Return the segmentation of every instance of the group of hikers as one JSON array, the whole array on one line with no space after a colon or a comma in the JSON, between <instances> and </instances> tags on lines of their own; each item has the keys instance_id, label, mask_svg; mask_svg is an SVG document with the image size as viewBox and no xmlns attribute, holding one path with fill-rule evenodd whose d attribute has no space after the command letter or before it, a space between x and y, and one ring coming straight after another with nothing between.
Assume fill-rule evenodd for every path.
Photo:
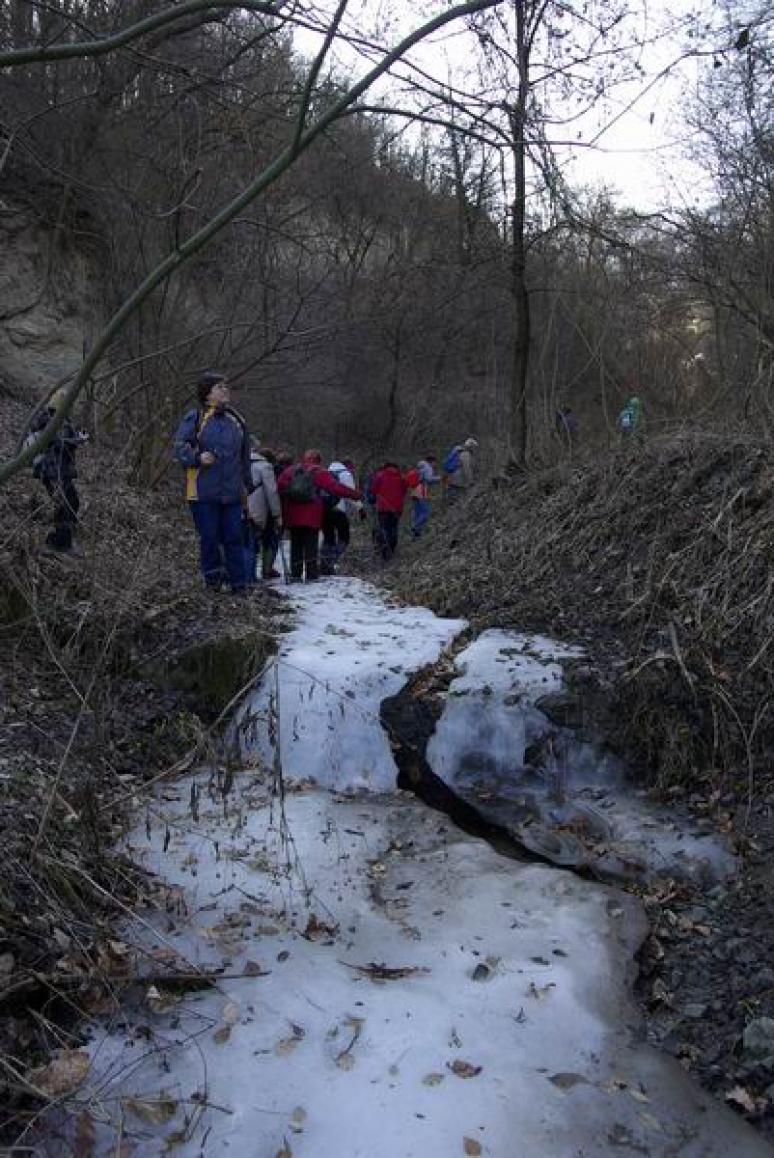
<instances>
[{"instance_id":1,"label":"group of hikers","mask_svg":"<svg viewBox=\"0 0 774 1158\"><path fill-rule=\"evenodd\" d=\"M198 405L184 416L174 438L174 456L186 468L186 495L200 543L201 569L205 585L218 590L225 581L234 593L242 593L260 578L268 580L284 576L287 581L314 581L322 575L331 575L349 545L352 519L371 520L373 546L384 561L391 559L397 547L400 521L409 502L411 536L418 538L428 523L434 489L441 487L451 503L474 481L476 442L472 437L450 450L439 473L436 456L429 454L406 472L394 461L386 461L358 484L355 462L345 457L325 467L320 451L308 448L301 456L263 446L250 436L243 418L231 407L227 376L211 371L201 376L197 389ZM283 548L285 531L291 542L288 568Z\"/></svg>"},{"instance_id":2,"label":"group of hikers","mask_svg":"<svg viewBox=\"0 0 774 1158\"><path fill-rule=\"evenodd\" d=\"M385 562L396 552L401 518L409 505L411 537L419 538L428 524L434 498L441 494L446 503L454 503L474 481L478 443L473 437L453 447L441 463L429 452L407 471L389 459L358 482L355 464L350 458L337 459L324 468L321 452L311 448L299 456L264 446L250 436L243 418L232 406L226 375L209 370L200 377L197 387L197 406L184 415L174 438L174 455L186 469L186 494L200 543L201 570L206 586L219 589L225 581L234 592L241 592L261 579L312 580L332 574L350 542L352 519L370 520L373 546ZM80 503L76 485L75 451L89 438L85 432L75 430L67 416L43 452L33 459L33 472L53 499L53 526L46 539L48 549L59 554L80 554L73 538ZM617 426L624 439L641 433L643 420L641 398L631 395L618 417ZM24 444L36 440L65 401L63 389L54 394L29 426ZM571 446L578 439L578 421L571 408L563 406L556 411L556 433ZM287 530L291 548L288 568L282 543Z\"/></svg>"}]
</instances>

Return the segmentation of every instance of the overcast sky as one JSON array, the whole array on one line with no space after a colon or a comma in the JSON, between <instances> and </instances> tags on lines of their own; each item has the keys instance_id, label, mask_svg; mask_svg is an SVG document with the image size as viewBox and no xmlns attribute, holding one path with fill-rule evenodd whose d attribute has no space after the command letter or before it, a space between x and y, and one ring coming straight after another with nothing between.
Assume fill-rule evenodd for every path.
<instances>
[{"instance_id":1,"label":"overcast sky","mask_svg":"<svg viewBox=\"0 0 774 1158\"><path fill-rule=\"evenodd\" d=\"M711 66L711 57L698 60L683 55L700 41L688 35L690 13L700 12L704 24L712 22L715 32L701 37L701 46L727 47L732 41L723 4L706 0L668 0L668 5L634 0L627 6L633 15L627 26L627 43L640 42L636 52L639 67L631 83L614 86L605 100L599 101L593 110L561 132L562 138L597 143L593 149L584 144L558 149L558 154L573 185L604 185L617 191L619 203L646 211L668 204L699 204L712 198L708 176L689 159L688 151L693 131L684 118L686 107L702 69ZM365 28L369 34L391 45L424 17L442 10L440 1L411 3L406 0L361 3L353 0L347 19L348 30ZM463 75L476 55L473 35L457 25L414 53L417 63L442 81L450 77L463 86ZM338 49L338 60L350 72L359 75L366 69L365 60L348 47ZM297 48L306 55L313 53L317 40L302 32L297 38Z\"/></svg>"}]
</instances>

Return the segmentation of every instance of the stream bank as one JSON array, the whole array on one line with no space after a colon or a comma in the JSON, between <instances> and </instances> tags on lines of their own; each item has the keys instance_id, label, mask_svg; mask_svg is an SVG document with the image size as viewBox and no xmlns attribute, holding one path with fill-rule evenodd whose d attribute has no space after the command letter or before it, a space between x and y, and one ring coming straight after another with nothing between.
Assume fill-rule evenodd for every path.
<instances>
[{"instance_id":1,"label":"stream bank","mask_svg":"<svg viewBox=\"0 0 774 1158\"><path fill-rule=\"evenodd\" d=\"M278 662L239 717L245 767L235 778L203 770L159 792L125 849L159 877L156 903L116 935L127 956L144 965L146 983L117 1015L96 1021L80 1064L89 1070L75 1101L99 1152L112 1152L117 1134L147 1154L161 1153L172 1141L182 1154L215 1153L388 1155L513 1154L515 1132L524 1155L619 1154L622 1148L657 1155L769 1154L767 1144L694 1084L674 1061L646 1046L631 992L633 957L647 930L642 910L634 896L553 867L505 858L394 787L397 771L378 711L419 669L433 664L464 627L416 608L391 606L372 587L339 579L293 591L297 625L282 641ZM50 1123L49 1146L62 1144L72 1120ZM502 668L518 668L519 641L511 640ZM524 692L523 678L509 670L515 695Z\"/></svg>"}]
</instances>

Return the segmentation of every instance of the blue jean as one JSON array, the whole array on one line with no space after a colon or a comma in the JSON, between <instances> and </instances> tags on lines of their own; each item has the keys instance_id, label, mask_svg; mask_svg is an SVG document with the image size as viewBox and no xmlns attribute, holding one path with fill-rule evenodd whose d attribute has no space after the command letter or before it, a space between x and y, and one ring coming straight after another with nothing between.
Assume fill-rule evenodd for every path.
<instances>
[{"instance_id":1,"label":"blue jean","mask_svg":"<svg viewBox=\"0 0 774 1158\"><path fill-rule=\"evenodd\" d=\"M412 498L411 529L411 533L414 537L418 537L430 518L430 500L423 498Z\"/></svg>"},{"instance_id":2,"label":"blue jean","mask_svg":"<svg viewBox=\"0 0 774 1158\"><path fill-rule=\"evenodd\" d=\"M192 517L200 539L200 555L202 575L207 586L218 587L226 578L233 590L242 590L245 585L245 572L242 536L242 512L241 503L223 503L198 500L190 503Z\"/></svg>"}]
</instances>

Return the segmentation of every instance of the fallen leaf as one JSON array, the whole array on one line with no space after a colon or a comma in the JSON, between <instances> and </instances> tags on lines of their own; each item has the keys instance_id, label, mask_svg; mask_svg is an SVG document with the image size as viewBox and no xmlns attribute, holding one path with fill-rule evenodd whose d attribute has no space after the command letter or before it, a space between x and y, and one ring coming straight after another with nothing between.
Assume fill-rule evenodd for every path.
<instances>
[{"instance_id":1,"label":"fallen leaf","mask_svg":"<svg viewBox=\"0 0 774 1158\"><path fill-rule=\"evenodd\" d=\"M562 1090L568 1090L579 1084L589 1084L588 1079L581 1074L569 1072L561 1072L550 1076L548 1080L558 1088Z\"/></svg>"},{"instance_id":2,"label":"fallen leaf","mask_svg":"<svg viewBox=\"0 0 774 1158\"><path fill-rule=\"evenodd\" d=\"M140 1098L128 1097L123 1099L123 1107L147 1124L160 1125L167 1123L174 1117L178 1109L178 1105L176 1101L166 1095L162 1094L157 1098Z\"/></svg>"},{"instance_id":3,"label":"fallen leaf","mask_svg":"<svg viewBox=\"0 0 774 1158\"><path fill-rule=\"evenodd\" d=\"M476 1076L482 1072L482 1066L476 1066L468 1062L461 1059L456 1059L451 1063L447 1063L447 1068L457 1076L463 1078L470 1078Z\"/></svg>"},{"instance_id":4,"label":"fallen leaf","mask_svg":"<svg viewBox=\"0 0 774 1158\"><path fill-rule=\"evenodd\" d=\"M312 941L335 936L338 926L332 926L318 919L315 913L311 913L307 922L306 927L302 935L308 940Z\"/></svg>"},{"instance_id":5,"label":"fallen leaf","mask_svg":"<svg viewBox=\"0 0 774 1158\"><path fill-rule=\"evenodd\" d=\"M225 1024L230 1025L234 1025L239 1021L240 1015L240 1008L238 1004L232 1001L226 1004L222 1012L222 1019Z\"/></svg>"},{"instance_id":6,"label":"fallen leaf","mask_svg":"<svg viewBox=\"0 0 774 1158\"><path fill-rule=\"evenodd\" d=\"M376 981L395 980L425 974L431 971L426 967L415 966L397 967L390 967L383 963L371 962L365 965L348 965L348 967Z\"/></svg>"},{"instance_id":7,"label":"fallen leaf","mask_svg":"<svg viewBox=\"0 0 774 1158\"><path fill-rule=\"evenodd\" d=\"M289 1144L285 1137L283 1140L283 1146L277 1153L276 1158L293 1158L293 1154Z\"/></svg>"},{"instance_id":8,"label":"fallen leaf","mask_svg":"<svg viewBox=\"0 0 774 1158\"><path fill-rule=\"evenodd\" d=\"M246 977L258 976L263 975L265 971L263 971L258 963L252 960L247 960L245 963L243 972Z\"/></svg>"},{"instance_id":9,"label":"fallen leaf","mask_svg":"<svg viewBox=\"0 0 774 1158\"><path fill-rule=\"evenodd\" d=\"M441 1084L445 1078L444 1074L436 1072L431 1072L423 1077L422 1082L425 1085L431 1087L437 1086Z\"/></svg>"},{"instance_id":10,"label":"fallen leaf","mask_svg":"<svg viewBox=\"0 0 774 1158\"><path fill-rule=\"evenodd\" d=\"M91 1064L90 1056L84 1051L76 1050L62 1050L47 1065L27 1071L26 1081L44 1096L53 1099L70 1094L82 1084L88 1074Z\"/></svg>"},{"instance_id":11,"label":"fallen leaf","mask_svg":"<svg viewBox=\"0 0 774 1158\"><path fill-rule=\"evenodd\" d=\"M231 1036L232 1024L225 1024L218 1027L213 1034L213 1041L217 1044L225 1044Z\"/></svg>"},{"instance_id":12,"label":"fallen leaf","mask_svg":"<svg viewBox=\"0 0 774 1158\"><path fill-rule=\"evenodd\" d=\"M482 1147L478 1141L467 1136L463 1136L463 1153L470 1158L478 1158L482 1153Z\"/></svg>"},{"instance_id":13,"label":"fallen leaf","mask_svg":"<svg viewBox=\"0 0 774 1158\"><path fill-rule=\"evenodd\" d=\"M750 1093L741 1085L737 1085L725 1094L725 1100L746 1112L751 1114L756 1112L756 1104Z\"/></svg>"},{"instance_id":14,"label":"fallen leaf","mask_svg":"<svg viewBox=\"0 0 774 1158\"><path fill-rule=\"evenodd\" d=\"M78 1116L75 1126L74 1145L74 1158L92 1158L96 1143L96 1133L94 1121L89 1111L84 1109Z\"/></svg>"}]
</instances>

